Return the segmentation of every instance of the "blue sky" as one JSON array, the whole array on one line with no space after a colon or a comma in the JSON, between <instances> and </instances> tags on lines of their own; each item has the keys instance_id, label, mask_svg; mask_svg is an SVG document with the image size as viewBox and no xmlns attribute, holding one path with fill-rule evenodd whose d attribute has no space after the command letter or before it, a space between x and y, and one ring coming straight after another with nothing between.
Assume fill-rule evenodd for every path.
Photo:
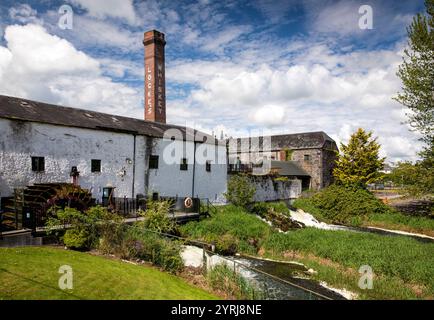
<instances>
[{"instance_id":1,"label":"blue sky","mask_svg":"<svg viewBox=\"0 0 434 320\"><path fill-rule=\"evenodd\" d=\"M166 33L166 73L168 122L192 126L205 131L234 136L264 133L287 133L323 130L339 142L345 142L358 127L374 131L383 147L382 152L390 161L413 160L420 147L417 135L404 124L406 110L392 99L401 86L396 74L406 43L406 28L415 13L424 11L423 1L324 1L268 0L246 1L149 1L115 0L77 0L43 1L1 1L0 9L0 93L75 107L140 118L143 114L143 32L154 28ZM60 5L69 4L73 11L73 30L63 30L58 26ZM359 7L368 4L373 11L373 29L359 29Z\"/></svg>"}]
</instances>

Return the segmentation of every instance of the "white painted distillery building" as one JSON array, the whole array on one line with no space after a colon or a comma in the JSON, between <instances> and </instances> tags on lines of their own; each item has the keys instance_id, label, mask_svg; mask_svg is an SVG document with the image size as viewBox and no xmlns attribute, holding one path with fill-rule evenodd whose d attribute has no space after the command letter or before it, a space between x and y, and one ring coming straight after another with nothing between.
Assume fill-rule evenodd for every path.
<instances>
[{"instance_id":1,"label":"white painted distillery building","mask_svg":"<svg viewBox=\"0 0 434 320\"><path fill-rule=\"evenodd\" d=\"M226 190L227 177L226 154L226 145L206 134L187 128L155 122L65 107L0 95L0 189L1 197L13 196L14 188L22 188L37 183L60 182L72 182L70 174L74 166L79 171L78 184L91 191L94 198L101 201L105 192L114 191L112 196L134 198L138 195L148 195L157 193L161 196L170 196L207 198L214 202L224 201L223 194Z\"/></svg>"}]
</instances>

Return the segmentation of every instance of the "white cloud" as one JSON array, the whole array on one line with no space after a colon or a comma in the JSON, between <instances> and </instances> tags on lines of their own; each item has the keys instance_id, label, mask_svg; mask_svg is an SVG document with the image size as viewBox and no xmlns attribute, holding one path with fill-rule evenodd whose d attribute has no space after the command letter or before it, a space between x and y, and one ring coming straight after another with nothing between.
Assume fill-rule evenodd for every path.
<instances>
[{"instance_id":1,"label":"white cloud","mask_svg":"<svg viewBox=\"0 0 434 320\"><path fill-rule=\"evenodd\" d=\"M5 31L5 36L7 47L0 47L0 80L2 84L0 93L4 94L77 107L90 109L122 115L132 115L140 117L141 113L140 103L141 97L138 91L121 83L115 83L109 78L102 76L100 63L77 49L70 42L50 34L42 27L38 25L30 25L20 26L16 25L7 27Z\"/></svg>"},{"instance_id":2,"label":"white cloud","mask_svg":"<svg viewBox=\"0 0 434 320\"><path fill-rule=\"evenodd\" d=\"M15 7L11 7L9 10L9 15L12 20L12 21L16 21L24 24L29 23L39 24L43 24L43 20L37 17L37 11L27 4L21 4Z\"/></svg>"},{"instance_id":3,"label":"white cloud","mask_svg":"<svg viewBox=\"0 0 434 320\"><path fill-rule=\"evenodd\" d=\"M87 10L87 11L90 16L102 19L108 17L124 19L131 24L137 24L138 20L134 9L133 0L70 0L71 3Z\"/></svg>"},{"instance_id":4,"label":"white cloud","mask_svg":"<svg viewBox=\"0 0 434 320\"><path fill-rule=\"evenodd\" d=\"M49 76L60 72L74 74L79 74L91 72L97 72L99 68L99 63L82 52L75 49L72 44L67 41L56 36L48 34L44 28L38 25L29 25L23 26L16 25L7 27L5 34L5 40L7 41L8 47L13 56L12 64L15 66L15 70L21 72L30 72L34 74L38 73L45 76Z\"/></svg>"},{"instance_id":5,"label":"white cloud","mask_svg":"<svg viewBox=\"0 0 434 320\"><path fill-rule=\"evenodd\" d=\"M116 47L123 51L135 51L143 48L141 41L143 37L143 32L133 32L118 25L103 21L90 18L86 16L76 16L74 19L74 31L72 35L73 39L79 43L82 43L87 45L105 47Z\"/></svg>"},{"instance_id":6,"label":"white cloud","mask_svg":"<svg viewBox=\"0 0 434 320\"><path fill-rule=\"evenodd\" d=\"M400 82L396 75L397 66L401 61L402 47L372 51L356 50L337 53L324 44L315 43L296 46L290 63L274 65L265 63L259 66L225 61L180 61L171 63L168 72L170 82L195 84L195 88L188 97L169 106L177 111L169 111L170 121L181 122L187 118L200 119L204 127L213 128L218 124L230 128L228 134L235 136L253 126L257 128L266 127L271 134L322 130L334 137L338 142L347 140L352 132L361 127L379 136L383 154L388 156L389 160L406 159L415 159L417 149L421 146L417 141L418 136L408 130L401 122L406 120L402 106L391 99L400 90ZM183 117L184 112L189 116ZM399 137L393 139L387 137Z\"/></svg>"},{"instance_id":7,"label":"white cloud","mask_svg":"<svg viewBox=\"0 0 434 320\"><path fill-rule=\"evenodd\" d=\"M208 51L214 51L223 52L225 45L235 40L244 34L248 33L253 29L249 26L230 26L217 33L211 36L206 38L203 42L203 46L201 48Z\"/></svg>"},{"instance_id":8,"label":"white cloud","mask_svg":"<svg viewBox=\"0 0 434 320\"><path fill-rule=\"evenodd\" d=\"M276 106L270 105L268 106L260 107L252 114L251 119L254 122L260 125L264 125L268 127L273 127L271 126L279 125L283 122L285 115L285 109L281 106Z\"/></svg>"}]
</instances>

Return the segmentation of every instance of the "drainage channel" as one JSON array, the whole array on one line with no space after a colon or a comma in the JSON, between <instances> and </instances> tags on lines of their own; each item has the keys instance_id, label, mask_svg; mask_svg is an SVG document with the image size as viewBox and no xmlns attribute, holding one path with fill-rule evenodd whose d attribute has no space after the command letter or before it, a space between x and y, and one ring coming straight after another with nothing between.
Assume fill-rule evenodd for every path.
<instances>
[{"instance_id":1,"label":"drainage channel","mask_svg":"<svg viewBox=\"0 0 434 320\"><path fill-rule=\"evenodd\" d=\"M322 286L314 280L308 278L309 274L305 266L300 264L267 260L244 256L221 256L212 252L196 246L186 245L181 253L185 266L198 267L203 267L204 261L208 271L217 265L221 264L225 264L243 277L259 291L261 291L260 298L271 300L345 300L345 297L333 291Z\"/></svg>"}]
</instances>

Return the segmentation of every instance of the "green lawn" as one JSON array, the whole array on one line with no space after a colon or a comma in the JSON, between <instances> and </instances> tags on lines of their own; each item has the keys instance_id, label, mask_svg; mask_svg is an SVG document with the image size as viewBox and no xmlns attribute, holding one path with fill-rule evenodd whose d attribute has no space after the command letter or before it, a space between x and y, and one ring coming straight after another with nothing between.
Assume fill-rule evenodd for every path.
<instances>
[{"instance_id":1,"label":"green lawn","mask_svg":"<svg viewBox=\"0 0 434 320\"><path fill-rule=\"evenodd\" d=\"M21 248L0 248L0 299L104 299L108 300L117 299L216 299L213 295L191 285L176 276L165 273L148 266L139 266L98 256L63 249L40 247L25 247ZM73 290L61 290L58 285L59 277L58 268L63 265L68 265L72 267L73 273Z\"/></svg>"},{"instance_id":2,"label":"green lawn","mask_svg":"<svg viewBox=\"0 0 434 320\"><path fill-rule=\"evenodd\" d=\"M237 251L271 257L276 259L297 260L318 271L317 279L326 281L339 288L346 288L358 293L361 299L412 299L419 298L432 299L434 295L434 243L423 243L407 237L399 236L385 236L368 233L359 233L343 231L332 231L307 228L281 233L274 231L266 224L253 215L231 206L220 207L218 213L211 218L196 222L191 222L181 228L183 234L192 238L217 241L217 249L219 244L218 239L222 239L229 234L233 242L239 246ZM361 290L357 285L360 275L357 270L363 265L370 265L375 273L374 290Z\"/></svg>"}]
</instances>

